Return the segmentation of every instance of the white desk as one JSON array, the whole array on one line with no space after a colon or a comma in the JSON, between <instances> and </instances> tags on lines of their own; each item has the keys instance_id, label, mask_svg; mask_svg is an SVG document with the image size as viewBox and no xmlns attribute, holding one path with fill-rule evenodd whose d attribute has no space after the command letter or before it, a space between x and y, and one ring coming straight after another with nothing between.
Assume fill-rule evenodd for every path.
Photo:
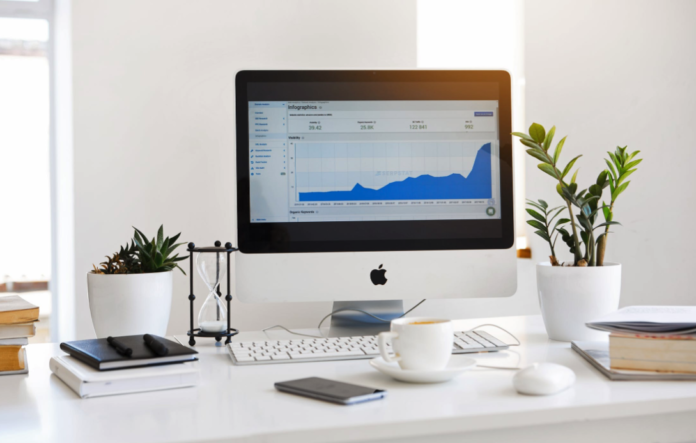
<instances>
[{"instance_id":1,"label":"white desk","mask_svg":"<svg viewBox=\"0 0 696 443\"><path fill-rule=\"evenodd\" d=\"M193 388L81 400L48 370L49 356L62 353L56 344L30 345L28 349L30 375L0 376L0 442L125 442L129 443L184 442L342 442L346 441L451 442L471 441L484 442L523 441L546 442L628 441L637 442L696 441L696 382L611 382L571 350L568 344L548 341L540 316L463 321L456 322L459 330L489 321L507 328L518 335L524 345L511 352L475 356L482 364L503 365L526 365L536 361L551 361L572 367L578 377L575 387L556 396L532 397L515 394L511 384L512 371L476 369L448 383L436 385L410 385L395 381L373 370L366 360L356 361L234 367L223 348L199 344L201 384ZM281 393L274 390L273 382L309 376L317 376L388 389L388 397L384 400L346 407ZM241 334L240 340L258 339L248 334ZM271 337L284 337L286 333L273 331Z\"/></svg>"}]
</instances>

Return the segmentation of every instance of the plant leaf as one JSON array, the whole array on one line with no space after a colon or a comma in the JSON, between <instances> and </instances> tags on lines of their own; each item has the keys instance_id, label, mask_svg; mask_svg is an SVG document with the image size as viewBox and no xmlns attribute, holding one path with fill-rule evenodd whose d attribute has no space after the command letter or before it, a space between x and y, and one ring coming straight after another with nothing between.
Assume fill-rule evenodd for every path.
<instances>
[{"instance_id":1,"label":"plant leaf","mask_svg":"<svg viewBox=\"0 0 696 443\"><path fill-rule=\"evenodd\" d=\"M536 220L527 220L527 224L528 224L533 227L543 231L546 231L546 226L538 221Z\"/></svg>"},{"instance_id":2,"label":"plant leaf","mask_svg":"<svg viewBox=\"0 0 696 443\"><path fill-rule=\"evenodd\" d=\"M613 191L612 196L612 201L615 201L620 194L627 188L631 181L627 181L619 186Z\"/></svg>"},{"instance_id":3,"label":"plant leaf","mask_svg":"<svg viewBox=\"0 0 696 443\"><path fill-rule=\"evenodd\" d=\"M550 164L550 163L546 155L542 152L538 150L534 149L529 149L525 151L531 156L544 163Z\"/></svg>"},{"instance_id":4,"label":"plant leaf","mask_svg":"<svg viewBox=\"0 0 696 443\"><path fill-rule=\"evenodd\" d=\"M529 130L529 134L536 142L540 144L544 141L545 137L545 130L543 126L537 123L533 123L530 127Z\"/></svg>"},{"instance_id":5,"label":"plant leaf","mask_svg":"<svg viewBox=\"0 0 696 443\"><path fill-rule=\"evenodd\" d=\"M553 140L556 128L554 125L548 132L545 137L542 148L543 147L544 151L548 152L549 149ZM554 162L555 164L555 159Z\"/></svg>"},{"instance_id":6,"label":"plant leaf","mask_svg":"<svg viewBox=\"0 0 696 443\"><path fill-rule=\"evenodd\" d=\"M614 182L617 178L617 174L612 164L609 160L605 159L605 161L608 166L614 180Z\"/></svg>"},{"instance_id":7,"label":"plant leaf","mask_svg":"<svg viewBox=\"0 0 696 443\"><path fill-rule=\"evenodd\" d=\"M567 136L561 139L557 145L555 151L553 159L554 160L554 164L557 164L559 158Z\"/></svg>"},{"instance_id":8,"label":"plant leaf","mask_svg":"<svg viewBox=\"0 0 696 443\"><path fill-rule=\"evenodd\" d=\"M535 211L531 209L526 209L526 212L534 218L538 220L543 223L545 223L546 220L545 219L542 215Z\"/></svg>"},{"instance_id":9,"label":"plant leaf","mask_svg":"<svg viewBox=\"0 0 696 443\"><path fill-rule=\"evenodd\" d=\"M554 178L558 179L560 175L560 172L555 168L551 165L544 163L542 163L537 165L539 169L545 172Z\"/></svg>"},{"instance_id":10,"label":"plant leaf","mask_svg":"<svg viewBox=\"0 0 696 443\"><path fill-rule=\"evenodd\" d=\"M581 157L583 155L578 155L569 162L564 169L563 173L561 174L561 178L564 178L570 171L572 167L577 160L577 159Z\"/></svg>"},{"instance_id":11,"label":"plant leaf","mask_svg":"<svg viewBox=\"0 0 696 443\"><path fill-rule=\"evenodd\" d=\"M548 207L548 203L544 200L538 199L539 202L543 207L545 211Z\"/></svg>"},{"instance_id":12,"label":"plant leaf","mask_svg":"<svg viewBox=\"0 0 696 443\"><path fill-rule=\"evenodd\" d=\"M163 242L163 225L161 225L157 233L157 247L160 248Z\"/></svg>"},{"instance_id":13,"label":"plant leaf","mask_svg":"<svg viewBox=\"0 0 696 443\"><path fill-rule=\"evenodd\" d=\"M624 170L628 170L636 166L642 162L642 159L638 159L629 163L624 166Z\"/></svg>"},{"instance_id":14,"label":"plant leaf","mask_svg":"<svg viewBox=\"0 0 696 443\"><path fill-rule=\"evenodd\" d=\"M536 234L548 242L551 242L551 240L548 235L544 232L540 230L535 231L535 235Z\"/></svg>"},{"instance_id":15,"label":"plant leaf","mask_svg":"<svg viewBox=\"0 0 696 443\"><path fill-rule=\"evenodd\" d=\"M512 132L511 135L518 137L525 140L533 141L533 138L526 134L519 132Z\"/></svg>"},{"instance_id":16,"label":"plant leaf","mask_svg":"<svg viewBox=\"0 0 696 443\"><path fill-rule=\"evenodd\" d=\"M536 149L542 152L543 152L543 150L540 145L539 146L536 142L524 139L520 139L520 142L524 145L533 149Z\"/></svg>"},{"instance_id":17,"label":"plant leaf","mask_svg":"<svg viewBox=\"0 0 696 443\"><path fill-rule=\"evenodd\" d=\"M602 227L613 225L621 225L621 223L613 221L607 221L609 222L602 223L594 227L595 230Z\"/></svg>"},{"instance_id":18,"label":"plant leaf","mask_svg":"<svg viewBox=\"0 0 696 443\"><path fill-rule=\"evenodd\" d=\"M632 169L630 170L626 170L621 176L617 182L617 185L619 185L625 181L630 175L636 171L636 169Z\"/></svg>"}]
</instances>

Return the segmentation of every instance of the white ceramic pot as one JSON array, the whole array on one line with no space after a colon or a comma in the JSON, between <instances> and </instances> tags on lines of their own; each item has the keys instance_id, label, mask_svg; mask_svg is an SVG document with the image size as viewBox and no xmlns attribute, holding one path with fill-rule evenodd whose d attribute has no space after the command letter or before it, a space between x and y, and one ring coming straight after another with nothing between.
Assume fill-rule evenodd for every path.
<instances>
[{"instance_id":1,"label":"white ceramic pot","mask_svg":"<svg viewBox=\"0 0 696 443\"><path fill-rule=\"evenodd\" d=\"M606 263L600 267L570 267L552 266L549 262L537 264L537 285L542 315L549 338L560 341L587 341L606 340L607 333L587 328L586 323L618 309L621 289L621 265L616 263Z\"/></svg>"},{"instance_id":2,"label":"white ceramic pot","mask_svg":"<svg viewBox=\"0 0 696 443\"><path fill-rule=\"evenodd\" d=\"M98 337L150 334L165 336L170 314L172 299L173 271L165 272L137 274L116 274L112 275L87 273L87 279L90 310L94 328Z\"/></svg>"}]
</instances>

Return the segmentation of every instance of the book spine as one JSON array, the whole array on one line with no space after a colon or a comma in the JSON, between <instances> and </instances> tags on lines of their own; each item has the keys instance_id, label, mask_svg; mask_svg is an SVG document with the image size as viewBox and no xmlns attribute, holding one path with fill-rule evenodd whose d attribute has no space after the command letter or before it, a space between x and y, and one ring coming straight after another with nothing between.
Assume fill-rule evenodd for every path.
<instances>
[{"instance_id":1,"label":"book spine","mask_svg":"<svg viewBox=\"0 0 696 443\"><path fill-rule=\"evenodd\" d=\"M79 396L83 399L85 397L81 391L83 383L80 379L63 365L58 362L55 357L50 359L49 366L52 372L69 387Z\"/></svg>"},{"instance_id":2,"label":"book spine","mask_svg":"<svg viewBox=\"0 0 696 443\"><path fill-rule=\"evenodd\" d=\"M67 353L72 357L100 371L100 363L96 360L85 354L73 348L65 343L60 343L60 349Z\"/></svg>"},{"instance_id":3,"label":"book spine","mask_svg":"<svg viewBox=\"0 0 696 443\"><path fill-rule=\"evenodd\" d=\"M696 374L696 363L665 362L644 360L619 359L611 358L611 369L617 369L660 372L665 373L679 373Z\"/></svg>"}]
</instances>

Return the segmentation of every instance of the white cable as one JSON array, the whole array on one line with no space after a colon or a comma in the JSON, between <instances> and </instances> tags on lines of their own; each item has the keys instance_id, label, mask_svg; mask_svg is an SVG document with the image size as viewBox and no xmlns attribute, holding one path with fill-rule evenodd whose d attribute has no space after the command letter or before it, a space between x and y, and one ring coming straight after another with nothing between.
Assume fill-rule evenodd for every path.
<instances>
[{"instance_id":1,"label":"white cable","mask_svg":"<svg viewBox=\"0 0 696 443\"><path fill-rule=\"evenodd\" d=\"M393 319L384 319L374 315L370 313L359 309L347 308L343 308L334 311L325 316L319 323L317 327L319 329L321 329L321 326L326 319L332 315L339 312L348 311L359 312L367 315L375 319L386 323L390 323ZM410 309L401 315L395 318L396 319L404 317L426 301L426 299L423 299L415 305Z\"/></svg>"},{"instance_id":2,"label":"white cable","mask_svg":"<svg viewBox=\"0 0 696 443\"><path fill-rule=\"evenodd\" d=\"M513 338L517 343L508 346L520 346L520 342L518 338L513 334L505 329L497 325L491 324L483 324L463 332L472 332L483 327L489 326L497 328L503 331ZM512 370L518 370L522 368L518 367L507 367L499 366L481 365L477 363L477 367L485 368L489 369Z\"/></svg>"},{"instance_id":3,"label":"white cable","mask_svg":"<svg viewBox=\"0 0 696 443\"><path fill-rule=\"evenodd\" d=\"M269 327L262 330L262 332L265 332L271 329L278 328L282 329L292 334L309 337L322 339L327 337L322 336L318 336L307 334L296 332L289 329L281 325L276 325Z\"/></svg>"}]
</instances>

